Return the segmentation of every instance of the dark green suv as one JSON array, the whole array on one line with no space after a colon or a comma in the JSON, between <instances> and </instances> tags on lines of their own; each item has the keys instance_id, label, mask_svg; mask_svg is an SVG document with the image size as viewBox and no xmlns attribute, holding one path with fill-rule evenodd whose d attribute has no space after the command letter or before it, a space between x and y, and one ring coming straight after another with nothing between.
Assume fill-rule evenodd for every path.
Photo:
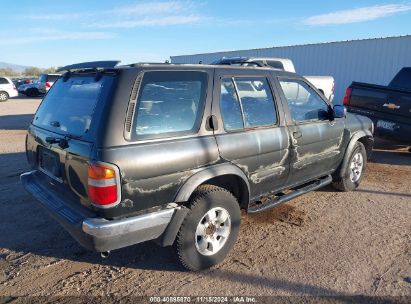
<instances>
[{"instance_id":1,"label":"dark green suv","mask_svg":"<svg viewBox=\"0 0 411 304\"><path fill-rule=\"evenodd\" d=\"M26 143L27 155L32 171L20 176L24 186L68 231L83 247L105 253L115 249L154 239L162 246L175 245L179 259L186 268L196 270L209 267L223 260L236 241L240 225L240 208L252 213L260 212L330 183L344 191L354 190L360 183L366 166L367 152L371 151L373 142L373 125L369 118L346 113L344 106L333 106L305 79L295 74L262 67L241 67L217 65L137 64L119 67L115 61L76 64L62 68L65 72L45 96L28 130Z\"/></svg>"}]
</instances>

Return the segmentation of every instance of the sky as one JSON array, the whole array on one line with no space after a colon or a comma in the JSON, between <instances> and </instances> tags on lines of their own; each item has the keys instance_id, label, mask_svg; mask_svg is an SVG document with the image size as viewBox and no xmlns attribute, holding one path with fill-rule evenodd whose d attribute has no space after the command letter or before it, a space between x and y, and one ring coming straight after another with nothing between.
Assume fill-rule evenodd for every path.
<instances>
[{"instance_id":1,"label":"sky","mask_svg":"<svg viewBox=\"0 0 411 304\"><path fill-rule=\"evenodd\" d=\"M67 1L23 0L15 1L10 0L1 2L0 61L24 65L44 67L57 66L86 61L105 60L120 60L125 64L139 62L163 62L171 56L242 49L258 48L324 42L394 36L411 34L411 1L323 1L313 0L309 1L231 0L196 0L149 1L127 0L123 1L95 0L73 0Z\"/></svg>"}]
</instances>

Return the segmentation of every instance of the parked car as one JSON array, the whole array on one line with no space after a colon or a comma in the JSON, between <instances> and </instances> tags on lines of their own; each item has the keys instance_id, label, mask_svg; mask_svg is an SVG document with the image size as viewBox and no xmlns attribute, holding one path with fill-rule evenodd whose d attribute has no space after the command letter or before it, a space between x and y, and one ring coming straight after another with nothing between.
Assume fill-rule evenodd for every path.
<instances>
[{"instance_id":1,"label":"parked car","mask_svg":"<svg viewBox=\"0 0 411 304\"><path fill-rule=\"evenodd\" d=\"M373 148L372 121L360 115L347 114L343 105L333 105L305 79L296 74L274 69L209 65L139 64L116 67L117 61L77 64L61 68L67 71L55 84L40 105L28 130L26 142L27 158L32 170L20 176L23 185L54 218L84 247L106 254L111 250L154 239L162 246L175 245L179 259L184 267L194 270L210 267L223 260L235 243L240 227L240 208L252 213L260 212L331 183L338 189L344 191L356 190L362 180L367 160L367 153Z\"/></svg>"},{"instance_id":2,"label":"parked car","mask_svg":"<svg viewBox=\"0 0 411 304\"><path fill-rule=\"evenodd\" d=\"M295 73L295 68L292 60L285 58L273 58L269 57L265 58L261 57L231 57L227 58L225 57L221 59L214 62L213 64L224 65L231 65L254 66L258 66L262 67L265 66L290 72ZM332 102L334 95L334 84L335 82L333 76L302 76L305 78L315 86L328 100Z\"/></svg>"},{"instance_id":3,"label":"parked car","mask_svg":"<svg viewBox=\"0 0 411 304\"><path fill-rule=\"evenodd\" d=\"M46 94L50 88L51 88L54 83L60 76L60 74L44 74L40 75L37 81L19 86L18 89L19 93L26 95L30 97L37 97L37 96Z\"/></svg>"},{"instance_id":4,"label":"parked car","mask_svg":"<svg viewBox=\"0 0 411 304\"><path fill-rule=\"evenodd\" d=\"M18 93L15 86L11 80L9 78L5 77L0 77L0 102L2 102L6 101L10 98L18 96Z\"/></svg>"},{"instance_id":5,"label":"parked car","mask_svg":"<svg viewBox=\"0 0 411 304\"><path fill-rule=\"evenodd\" d=\"M15 78L13 79L12 80L12 81L16 87L16 88L20 88L18 87L24 84L28 84L31 83L36 80L32 78Z\"/></svg>"},{"instance_id":6,"label":"parked car","mask_svg":"<svg viewBox=\"0 0 411 304\"><path fill-rule=\"evenodd\" d=\"M357 82L354 82L347 88L343 103L347 108L349 112L357 113L368 117L373 120L375 127L375 132L376 136L396 141L407 144L411 144L411 67L405 67L399 71L389 84L388 86L384 86Z\"/></svg>"}]
</instances>

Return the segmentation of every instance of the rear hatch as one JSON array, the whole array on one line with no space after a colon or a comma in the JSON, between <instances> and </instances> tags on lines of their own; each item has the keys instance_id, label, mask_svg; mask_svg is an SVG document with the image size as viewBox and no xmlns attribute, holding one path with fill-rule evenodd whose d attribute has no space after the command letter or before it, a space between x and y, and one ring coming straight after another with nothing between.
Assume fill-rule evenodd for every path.
<instances>
[{"instance_id":1,"label":"rear hatch","mask_svg":"<svg viewBox=\"0 0 411 304\"><path fill-rule=\"evenodd\" d=\"M30 165L39 172L47 185L47 189L65 198L73 204L81 204L87 207L91 207L88 195L88 162L93 159L93 147L96 142L96 132L104 111L104 106L110 98L116 79L115 74L106 74L85 73L71 75L58 79L45 97L37 111L28 132L26 143L27 155Z\"/></svg>"}]
</instances>

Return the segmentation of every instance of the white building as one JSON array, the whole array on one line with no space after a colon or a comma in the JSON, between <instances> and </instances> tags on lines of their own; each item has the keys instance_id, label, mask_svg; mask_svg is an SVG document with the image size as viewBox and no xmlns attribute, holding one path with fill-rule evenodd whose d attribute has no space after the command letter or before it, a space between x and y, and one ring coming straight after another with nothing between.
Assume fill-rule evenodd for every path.
<instances>
[{"instance_id":1,"label":"white building","mask_svg":"<svg viewBox=\"0 0 411 304\"><path fill-rule=\"evenodd\" d=\"M301 75L332 75L335 79L335 94L334 103L340 103L344 95L346 87L350 85L352 81L366 82L383 85L387 85L396 73L404 66L411 66L411 35L404 36L370 39L323 43L255 49L209 53L191 55L171 56L171 63L210 63L222 57L249 56L290 58L294 63L297 73Z\"/></svg>"}]
</instances>

